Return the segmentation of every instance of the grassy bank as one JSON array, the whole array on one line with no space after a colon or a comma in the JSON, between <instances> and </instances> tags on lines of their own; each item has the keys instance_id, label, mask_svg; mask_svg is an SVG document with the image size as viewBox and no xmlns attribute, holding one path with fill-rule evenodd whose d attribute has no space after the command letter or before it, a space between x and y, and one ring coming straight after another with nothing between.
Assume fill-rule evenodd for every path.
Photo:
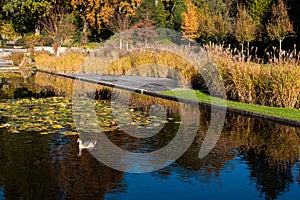
<instances>
[{"instance_id":1,"label":"grassy bank","mask_svg":"<svg viewBox=\"0 0 300 200\"><path fill-rule=\"evenodd\" d=\"M227 107L239 109L249 111L263 114L280 117L288 119L296 120L300 121L300 110L296 109L286 108L273 107L257 105L238 102L230 101L226 101ZM160 92L163 94L185 98L195 100L200 102L209 103L211 102L211 98L216 98L197 90L169 90L171 91L166 91Z\"/></svg>"}]
</instances>

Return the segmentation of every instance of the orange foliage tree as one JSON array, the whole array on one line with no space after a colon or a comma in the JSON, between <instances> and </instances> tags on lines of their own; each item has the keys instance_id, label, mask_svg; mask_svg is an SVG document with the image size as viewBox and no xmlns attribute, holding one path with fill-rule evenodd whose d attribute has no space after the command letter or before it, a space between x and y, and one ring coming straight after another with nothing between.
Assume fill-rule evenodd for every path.
<instances>
[{"instance_id":1,"label":"orange foliage tree","mask_svg":"<svg viewBox=\"0 0 300 200\"><path fill-rule=\"evenodd\" d=\"M288 12L285 4L282 0L278 0L278 4L274 4L272 7L272 17L268 24L267 25L267 30L268 34L271 39L277 39L279 42L279 59L281 58L282 46L282 42L288 35L293 33L293 27L292 23L289 18Z\"/></svg>"},{"instance_id":2,"label":"orange foliage tree","mask_svg":"<svg viewBox=\"0 0 300 200\"><path fill-rule=\"evenodd\" d=\"M83 13L83 16L92 27L96 28L99 32L105 28L109 28L113 32L119 32L123 30L129 28L126 26L128 25L124 26L123 22L136 15L136 11L142 0L132 0L128 1L122 0L71 0L71 5L81 13ZM125 23L128 24L130 23Z\"/></svg>"},{"instance_id":3,"label":"orange foliage tree","mask_svg":"<svg viewBox=\"0 0 300 200\"><path fill-rule=\"evenodd\" d=\"M244 56L243 51L244 43L247 42L247 55L249 58L249 43L254 40L257 32L257 25L258 25L257 21L254 20L244 6L240 5L238 7L238 13L237 13L235 22L233 26L233 32L235 37L242 47L242 57Z\"/></svg>"},{"instance_id":4,"label":"orange foliage tree","mask_svg":"<svg viewBox=\"0 0 300 200\"><path fill-rule=\"evenodd\" d=\"M193 5L192 1L189 0L186 5L187 7L186 12L182 13L183 21L182 28L181 26L182 32L183 34L186 39L194 39L199 37L200 35L200 33L198 31L200 23L199 17L198 16L197 7L194 5Z\"/></svg>"}]
</instances>

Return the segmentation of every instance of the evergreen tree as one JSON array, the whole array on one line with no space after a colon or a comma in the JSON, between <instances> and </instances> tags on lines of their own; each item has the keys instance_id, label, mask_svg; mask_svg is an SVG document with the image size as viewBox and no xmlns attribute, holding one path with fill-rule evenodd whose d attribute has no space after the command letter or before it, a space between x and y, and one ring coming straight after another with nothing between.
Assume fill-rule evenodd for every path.
<instances>
[{"instance_id":1,"label":"evergreen tree","mask_svg":"<svg viewBox=\"0 0 300 200\"><path fill-rule=\"evenodd\" d=\"M174 30L175 30L179 31L183 22L182 15L183 12L185 12L185 1L183 0L175 0L174 13Z\"/></svg>"}]
</instances>

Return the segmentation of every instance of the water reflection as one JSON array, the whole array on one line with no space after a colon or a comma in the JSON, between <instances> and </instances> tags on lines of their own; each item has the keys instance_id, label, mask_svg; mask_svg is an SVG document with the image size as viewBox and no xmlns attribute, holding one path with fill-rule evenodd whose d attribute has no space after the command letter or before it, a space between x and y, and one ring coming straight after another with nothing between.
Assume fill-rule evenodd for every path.
<instances>
[{"instance_id":1,"label":"water reflection","mask_svg":"<svg viewBox=\"0 0 300 200\"><path fill-rule=\"evenodd\" d=\"M54 96L58 94L59 93L55 91L55 89L50 86L47 86L43 87L34 83L34 77L29 77L31 78L26 79L21 76L17 74L15 75L10 75L12 76L8 78L2 77L0 77L0 100L3 99L10 99L27 98L32 97L36 98L45 97L49 97Z\"/></svg>"},{"instance_id":2,"label":"water reflection","mask_svg":"<svg viewBox=\"0 0 300 200\"><path fill-rule=\"evenodd\" d=\"M76 142L77 138L73 137L67 137L57 134L48 136L44 136L34 133L30 133L12 136L2 132L0 143L0 151L1 155L0 160L1 164L0 169L0 182L4 189L6 199L88 199L102 199L104 194L110 190L116 188L116 183L120 182L123 173L116 171L101 164L87 152L81 157L77 157L77 146ZM63 143L58 141L63 139Z\"/></svg>"},{"instance_id":3,"label":"water reflection","mask_svg":"<svg viewBox=\"0 0 300 200\"><path fill-rule=\"evenodd\" d=\"M300 129L262 121L230 114L227 115L225 126L221 135L215 147L205 158L201 159L197 156L209 126L210 112L203 110L200 114L200 126L195 139L185 154L169 166L155 172L143 174L135 174L125 173L109 168L94 158L88 151L84 149L81 156L77 156L79 150L77 142L78 136L67 136L57 133L46 135L41 135L35 132L21 132L17 134L8 133L5 129L0 129L0 199L185 199L209 198L214 199L294 199L299 198L300 186L300 174L299 161ZM164 125L160 133L151 138L135 138L121 131L112 131L107 133L107 137L117 145L132 152L145 152L154 150L166 145L174 136L179 125L174 122L180 120L180 114L177 103L161 100L160 104L167 108L167 116L175 119ZM143 112L147 113L155 99L138 95L130 103ZM7 121L0 113L0 123ZM53 92L63 92L55 88ZM64 95L69 93L63 90ZM44 87L50 86L45 83ZM38 78L33 81L38 82Z\"/></svg>"}]
</instances>

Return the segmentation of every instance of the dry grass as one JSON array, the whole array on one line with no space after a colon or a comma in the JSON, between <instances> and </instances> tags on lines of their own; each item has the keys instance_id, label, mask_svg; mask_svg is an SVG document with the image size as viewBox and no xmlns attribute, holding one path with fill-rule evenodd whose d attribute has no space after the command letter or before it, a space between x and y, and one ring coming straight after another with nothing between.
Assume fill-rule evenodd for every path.
<instances>
[{"instance_id":1,"label":"dry grass","mask_svg":"<svg viewBox=\"0 0 300 200\"><path fill-rule=\"evenodd\" d=\"M126 52L119 57L120 58L111 62L104 61L103 57L92 56L88 57L83 65L81 70L87 73L103 74L116 75L128 75L147 76L163 78L169 78L174 79L178 81L181 87L188 87L191 83L193 86L200 85L203 87L203 81L201 82L199 74L197 69L192 66L189 61L184 59L184 58L169 51L161 51L157 52L146 50L138 50L130 52L131 53Z\"/></svg>"},{"instance_id":2,"label":"dry grass","mask_svg":"<svg viewBox=\"0 0 300 200\"><path fill-rule=\"evenodd\" d=\"M271 106L290 108L299 108L300 94L300 67L295 59L296 58L285 59L267 64L260 64L248 61L242 61L240 55L233 56L232 51L225 49L221 46L211 46L213 47L208 47L210 55L218 67L222 76L225 86L228 99L241 102Z\"/></svg>"},{"instance_id":3,"label":"dry grass","mask_svg":"<svg viewBox=\"0 0 300 200\"><path fill-rule=\"evenodd\" d=\"M96 53L86 57L83 53L71 52L60 57L56 57L43 53L39 53L35 58L37 68L45 70L66 73L73 73L79 70L85 73L107 74L114 75L130 75L147 76L176 79L181 87L187 87L190 85L194 88L200 88L205 89L209 86L212 88L220 88L215 83L206 80L214 80L220 78L214 69L206 63L199 63L197 68L190 63L195 60L198 55L192 52L186 52L184 48L179 49L171 49L174 47L167 47L162 50L156 52L147 50L137 50L129 52L122 52L119 57L114 51L108 50L103 51L105 55L98 55ZM281 60L276 59L276 48L273 53L267 53L269 64L263 64L261 60L256 56L245 61L243 60L241 55L235 50L227 49L222 46L213 45L211 46L205 46L210 57L216 65L220 73L224 83L228 100L232 100L247 103L289 108L300 108L300 66L298 65L299 57L295 51L282 53ZM250 59L257 60L251 63ZM200 69L202 76L198 75ZM118 59L114 59L117 55Z\"/></svg>"},{"instance_id":4,"label":"dry grass","mask_svg":"<svg viewBox=\"0 0 300 200\"><path fill-rule=\"evenodd\" d=\"M49 53L43 52L38 52L35 57L35 63L38 69L51 71L52 72L70 73L78 71L83 62L85 55L81 53L77 52L70 52L61 56L55 57L57 56L49 55Z\"/></svg>"}]
</instances>

